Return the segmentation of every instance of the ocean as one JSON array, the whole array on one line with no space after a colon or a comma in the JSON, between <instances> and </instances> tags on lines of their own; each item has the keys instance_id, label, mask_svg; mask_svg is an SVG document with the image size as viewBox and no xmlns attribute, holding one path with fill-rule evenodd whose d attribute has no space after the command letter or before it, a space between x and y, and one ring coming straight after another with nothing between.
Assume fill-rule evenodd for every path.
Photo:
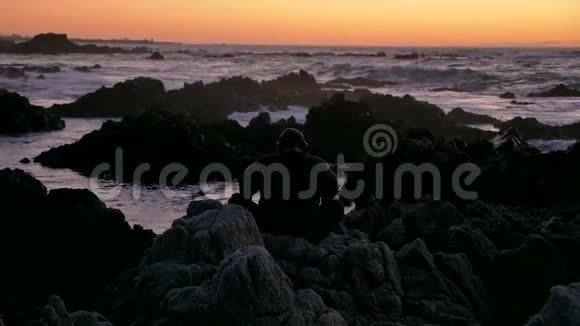
<instances>
[{"instance_id":1,"label":"ocean","mask_svg":"<svg viewBox=\"0 0 580 326\"><path fill-rule=\"evenodd\" d=\"M0 77L0 89L15 91L29 98L32 103L47 107L56 103L66 103L98 88L140 76L161 79L167 89L181 88L184 84L199 80L208 81L239 75L261 80L273 78L300 69L306 70L322 82L341 77L364 77L393 82L390 86L370 90L397 95L409 94L419 99L434 103L447 112L458 106L470 112L487 114L506 121L516 116L533 117L546 124L557 125L580 121L580 100L576 98L534 98L531 105L512 105L510 100L498 98L500 93L513 92L519 97L563 83L580 89L580 49L558 48L422 48L254 46L158 44L145 44L164 54L164 61L150 61L142 54L91 55L81 54L55 55L14 55L0 54L0 66L59 66L60 72L44 74L45 79L37 79L39 73L28 73L25 78L11 79ZM92 130L98 129L104 120L100 119L66 119L66 130L44 133L36 133L12 137L0 136L0 167L21 168L33 174L49 188L89 188L89 179L67 169L49 169L36 164L23 164L18 162L25 157L31 158L52 147L73 142ZM103 199L108 206L122 209L130 223L136 223L160 233L169 226L172 220L183 215L188 203L199 194L199 188L193 185L176 190L179 195L169 199L157 187L140 187L140 197L136 198L133 186L126 184L118 197ZM566 140L534 140L533 144L544 151L565 149L574 141ZM304 120L308 108L292 107L287 111L273 113L274 120L294 115L299 122ZM244 125L259 112L231 115ZM421 53L418 59L395 59L397 54ZM75 71L75 67L97 65L102 67L86 72ZM219 190L206 195L225 201ZM98 181L103 188L116 186L108 181ZM132 43L124 46L131 47L139 45Z\"/></svg>"}]
</instances>

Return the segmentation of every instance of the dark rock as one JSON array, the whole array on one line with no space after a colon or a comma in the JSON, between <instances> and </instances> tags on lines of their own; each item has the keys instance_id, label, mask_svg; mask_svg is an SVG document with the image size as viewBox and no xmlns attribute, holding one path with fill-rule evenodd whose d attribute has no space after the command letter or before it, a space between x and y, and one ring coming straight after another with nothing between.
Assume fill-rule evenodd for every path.
<instances>
[{"instance_id":1,"label":"dark rock","mask_svg":"<svg viewBox=\"0 0 580 326\"><path fill-rule=\"evenodd\" d=\"M221 202L213 200L196 200L189 203L187 210L187 215L192 217L196 216L208 210L216 209L220 209L224 206Z\"/></svg>"},{"instance_id":2,"label":"dark rock","mask_svg":"<svg viewBox=\"0 0 580 326\"><path fill-rule=\"evenodd\" d=\"M402 287L405 291L404 304L406 312L411 315L421 317L426 323L443 324L449 325L454 324L477 324L476 314L473 310L468 300L458 287L445 276L437 267L433 257L422 240L418 239L407 245L397 253L397 257L401 270Z\"/></svg>"},{"instance_id":3,"label":"dark rock","mask_svg":"<svg viewBox=\"0 0 580 326\"><path fill-rule=\"evenodd\" d=\"M73 70L76 71L86 73L91 72L91 71L90 67L86 66L81 66L79 67L74 67Z\"/></svg>"},{"instance_id":4,"label":"dark rock","mask_svg":"<svg viewBox=\"0 0 580 326\"><path fill-rule=\"evenodd\" d=\"M580 97L580 91L572 88L570 88L562 84L559 84L551 89L546 91L528 94L530 95L527 96L532 97Z\"/></svg>"},{"instance_id":5,"label":"dark rock","mask_svg":"<svg viewBox=\"0 0 580 326\"><path fill-rule=\"evenodd\" d=\"M165 89L162 81L148 78L141 77L116 84L111 88L107 88L103 87L96 91L85 95L81 97L73 103L55 105L50 108L49 112L61 116L84 117L119 117L129 115L134 115L145 111L145 110L160 104L165 93Z\"/></svg>"},{"instance_id":6,"label":"dark rock","mask_svg":"<svg viewBox=\"0 0 580 326\"><path fill-rule=\"evenodd\" d=\"M550 243L538 235L530 235L519 248L501 251L494 260L494 274L487 283L491 294L498 300L499 314L506 316L505 324L522 324L534 313L539 311L551 287L564 281L566 276L566 267L560 255Z\"/></svg>"},{"instance_id":7,"label":"dark rock","mask_svg":"<svg viewBox=\"0 0 580 326\"><path fill-rule=\"evenodd\" d=\"M9 79L21 79L26 78L26 73L22 70L17 68L11 67L0 67L0 77L6 78Z\"/></svg>"},{"instance_id":8,"label":"dark rock","mask_svg":"<svg viewBox=\"0 0 580 326\"><path fill-rule=\"evenodd\" d=\"M148 57L148 59L153 60L164 60L165 58L162 54L158 52L154 52L151 56Z\"/></svg>"},{"instance_id":9,"label":"dark rock","mask_svg":"<svg viewBox=\"0 0 580 326\"><path fill-rule=\"evenodd\" d=\"M61 70L59 66L51 66L53 65L47 66L41 66L33 65L31 66L27 65L22 68L23 71L28 72L36 72L40 74L56 73L61 72Z\"/></svg>"},{"instance_id":10,"label":"dark rock","mask_svg":"<svg viewBox=\"0 0 580 326\"><path fill-rule=\"evenodd\" d=\"M419 204L417 208L411 209L405 212L402 217L402 221L408 234L412 238L420 238L424 239L435 248L446 245L448 235L448 231L450 227L459 225L463 223L465 218L451 203L429 200L423 204Z\"/></svg>"},{"instance_id":11,"label":"dark rock","mask_svg":"<svg viewBox=\"0 0 580 326\"><path fill-rule=\"evenodd\" d=\"M27 164L31 163L31 160L28 158L24 158L20 160L20 163Z\"/></svg>"},{"instance_id":12,"label":"dark rock","mask_svg":"<svg viewBox=\"0 0 580 326\"><path fill-rule=\"evenodd\" d=\"M506 92L506 93L501 94L500 93L499 98L504 99L514 99L516 98L515 94L510 92Z\"/></svg>"},{"instance_id":13,"label":"dark rock","mask_svg":"<svg viewBox=\"0 0 580 326\"><path fill-rule=\"evenodd\" d=\"M3 208L3 213L0 219L0 255L12 263L3 266L0 286L3 290L0 296L0 312L8 323L18 323L21 314L42 305L50 294L56 293L69 302L74 309L87 309L93 306L106 287L114 284L121 273L138 262L144 251L152 242L153 234L138 227L131 228L120 211L108 208L93 194L87 190L56 189L48 192L40 182L21 170L4 169L0 171L0 204ZM38 273L38 266L44 266L42 273Z\"/></svg>"},{"instance_id":14,"label":"dark rock","mask_svg":"<svg viewBox=\"0 0 580 326\"><path fill-rule=\"evenodd\" d=\"M154 261L160 262L168 260L186 262L201 262L217 264L238 249L253 245L263 245L263 241L252 215L240 206L234 205L227 205L220 209L211 209L195 216L188 216L174 221L173 227L155 240L151 253Z\"/></svg>"},{"instance_id":15,"label":"dark rock","mask_svg":"<svg viewBox=\"0 0 580 326\"><path fill-rule=\"evenodd\" d=\"M0 52L5 53L30 54L34 53L49 54L83 53L100 53L104 54L109 53L129 53L135 50L126 50L122 48L103 46L97 46L93 44L83 45L79 45L69 40L66 34L45 33L43 34L38 34L31 39L20 43L0 43Z\"/></svg>"},{"instance_id":16,"label":"dark rock","mask_svg":"<svg viewBox=\"0 0 580 326\"><path fill-rule=\"evenodd\" d=\"M578 320L580 320L580 283L573 283L566 286L555 286L550 290L550 294L543 307L540 312L529 320L526 326L569 326L576 325Z\"/></svg>"},{"instance_id":17,"label":"dark rock","mask_svg":"<svg viewBox=\"0 0 580 326\"><path fill-rule=\"evenodd\" d=\"M38 75L37 78L39 80L44 80L47 78L45 76L41 74L42 75Z\"/></svg>"},{"instance_id":18,"label":"dark rock","mask_svg":"<svg viewBox=\"0 0 580 326\"><path fill-rule=\"evenodd\" d=\"M515 105L532 105L536 103L532 102L522 102L514 100L510 102L510 104Z\"/></svg>"},{"instance_id":19,"label":"dark rock","mask_svg":"<svg viewBox=\"0 0 580 326\"><path fill-rule=\"evenodd\" d=\"M0 94L0 134L13 134L22 133L43 131L60 130L64 128L65 124L63 120L50 114L45 109L30 104L27 98L21 96L15 93Z\"/></svg>"},{"instance_id":20,"label":"dark rock","mask_svg":"<svg viewBox=\"0 0 580 326\"><path fill-rule=\"evenodd\" d=\"M451 123L458 124L471 124L475 125L480 124L496 124L501 122L501 121L490 116L478 114L467 112L460 108L455 108L450 112L446 115L446 119Z\"/></svg>"},{"instance_id":21,"label":"dark rock","mask_svg":"<svg viewBox=\"0 0 580 326\"><path fill-rule=\"evenodd\" d=\"M410 53L408 54L399 54L394 56L395 59L404 60L415 60L419 59L420 55L419 53Z\"/></svg>"},{"instance_id":22,"label":"dark rock","mask_svg":"<svg viewBox=\"0 0 580 326\"><path fill-rule=\"evenodd\" d=\"M376 88L394 85L397 83L392 82L373 79L362 77L357 77L355 78L339 78L328 81L325 85L349 85L357 87L365 87Z\"/></svg>"}]
</instances>

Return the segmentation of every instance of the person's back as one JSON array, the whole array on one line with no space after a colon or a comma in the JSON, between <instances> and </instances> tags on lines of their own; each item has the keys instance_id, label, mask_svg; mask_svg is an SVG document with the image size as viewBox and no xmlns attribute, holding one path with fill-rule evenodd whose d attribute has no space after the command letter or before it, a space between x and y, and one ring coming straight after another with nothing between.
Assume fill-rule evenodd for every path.
<instances>
[{"instance_id":1,"label":"person's back","mask_svg":"<svg viewBox=\"0 0 580 326\"><path fill-rule=\"evenodd\" d=\"M342 216L342 207L338 202L333 200L338 192L338 185L336 176L331 170L328 164L321 159L306 153L306 142L302 134L294 129L286 129L279 138L279 153L263 156L247 169L240 183L242 193L245 199L250 199L255 193L260 192L259 206L256 218L262 231L283 234L303 235L311 238L310 235L328 232Z\"/></svg>"}]
</instances>

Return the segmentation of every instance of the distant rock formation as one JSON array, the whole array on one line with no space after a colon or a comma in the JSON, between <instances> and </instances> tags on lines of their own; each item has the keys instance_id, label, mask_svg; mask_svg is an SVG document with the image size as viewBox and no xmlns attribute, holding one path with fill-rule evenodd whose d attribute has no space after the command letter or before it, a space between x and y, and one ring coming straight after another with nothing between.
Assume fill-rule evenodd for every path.
<instances>
[{"instance_id":1,"label":"distant rock formation","mask_svg":"<svg viewBox=\"0 0 580 326\"><path fill-rule=\"evenodd\" d=\"M33 54L33 53L48 54L84 53L93 53L97 54L118 53L141 52L147 49L138 48L131 50L127 50L122 48L105 46L98 46L93 44L83 45L79 45L69 40L67 34L44 33L46 34L39 34L27 41L17 43L6 41L0 42L0 53Z\"/></svg>"},{"instance_id":2,"label":"distant rock formation","mask_svg":"<svg viewBox=\"0 0 580 326\"><path fill-rule=\"evenodd\" d=\"M43 131L62 130L65 126L65 122L61 119L50 114L43 108L31 105L27 98L23 97L16 93L7 93L0 93L0 134L13 134L33 132Z\"/></svg>"},{"instance_id":3,"label":"distant rock formation","mask_svg":"<svg viewBox=\"0 0 580 326\"><path fill-rule=\"evenodd\" d=\"M419 59L420 55L421 54L414 52L416 53L400 54L394 56L395 59L404 60L415 60Z\"/></svg>"},{"instance_id":4,"label":"distant rock formation","mask_svg":"<svg viewBox=\"0 0 580 326\"><path fill-rule=\"evenodd\" d=\"M395 85L397 84L395 82L385 81L373 79L362 77L358 77L354 78L339 78L333 79L322 85L326 87L331 87L335 85L343 86L348 85L358 87L363 87L376 88Z\"/></svg>"},{"instance_id":5,"label":"distant rock formation","mask_svg":"<svg viewBox=\"0 0 580 326\"><path fill-rule=\"evenodd\" d=\"M158 52L154 52L151 56L148 57L148 59L153 60L164 60L165 58L162 54Z\"/></svg>"},{"instance_id":6,"label":"distant rock formation","mask_svg":"<svg viewBox=\"0 0 580 326\"><path fill-rule=\"evenodd\" d=\"M542 92L532 93L527 96L532 97L580 97L580 90L575 90L577 89L570 88L562 84L560 84L550 89Z\"/></svg>"}]
</instances>

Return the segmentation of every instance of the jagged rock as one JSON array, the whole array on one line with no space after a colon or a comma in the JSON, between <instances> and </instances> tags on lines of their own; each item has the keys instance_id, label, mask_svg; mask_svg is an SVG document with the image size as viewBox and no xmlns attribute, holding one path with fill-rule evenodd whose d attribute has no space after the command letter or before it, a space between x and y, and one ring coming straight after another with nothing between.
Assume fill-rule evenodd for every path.
<instances>
[{"instance_id":1,"label":"jagged rock","mask_svg":"<svg viewBox=\"0 0 580 326\"><path fill-rule=\"evenodd\" d=\"M193 298L210 298L210 310L206 313L214 320L222 323L249 324L281 324L291 315L293 308L294 295L291 282L276 264L270 255L263 247L253 246L241 249L220 263L218 270L212 279L202 284L197 290ZM206 308L205 307L194 307L193 311ZM200 304L194 300L192 304L199 306Z\"/></svg>"},{"instance_id":2,"label":"jagged rock","mask_svg":"<svg viewBox=\"0 0 580 326\"><path fill-rule=\"evenodd\" d=\"M31 105L27 98L21 96L15 93L0 94L0 134L11 134L33 132L43 131L60 130L65 127L65 121L47 113L43 108Z\"/></svg>"},{"instance_id":3,"label":"jagged rock","mask_svg":"<svg viewBox=\"0 0 580 326\"><path fill-rule=\"evenodd\" d=\"M68 312L64 303L60 297L56 296L52 296L48 299L48 303L43 310L44 320L40 320L34 325L59 326L113 326L105 317L98 313L85 311L78 311L71 313Z\"/></svg>"},{"instance_id":4,"label":"jagged rock","mask_svg":"<svg viewBox=\"0 0 580 326\"><path fill-rule=\"evenodd\" d=\"M451 203L427 199L426 202L419 204L417 208L411 209L403 213L402 221L408 234L411 238L416 237L424 239L436 248L447 243L448 231L450 227L459 225L463 223L465 218Z\"/></svg>"},{"instance_id":5,"label":"jagged rock","mask_svg":"<svg viewBox=\"0 0 580 326\"><path fill-rule=\"evenodd\" d=\"M550 294L539 314L532 317L525 326L570 326L577 325L580 320L580 283L573 283L566 286L555 286L550 290Z\"/></svg>"},{"instance_id":6,"label":"jagged rock","mask_svg":"<svg viewBox=\"0 0 580 326\"><path fill-rule=\"evenodd\" d=\"M164 60L165 58L162 54L158 52L154 52L151 56L148 57L148 59L153 60Z\"/></svg>"},{"instance_id":7,"label":"jagged rock","mask_svg":"<svg viewBox=\"0 0 580 326\"><path fill-rule=\"evenodd\" d=\"M156 263L145 268L135 280L135 295L136 301L140 304L140 308L145 312L149 314L155 314L158 310L162 301L168 292L174 289L193 286L193 276L190 268L186 265L167 263Z\"/></svg>"},{"instance_id":8,"label":"jagged rock","mask_svg":"<svg viewBox=\"0 0 580 326\"><path fill-rule=\"evenodd\" d=\"M20 160L20 163L24 164L28 164L32 162L31 161L29 158L24 158Z\"/></svg>"},{"instance_id":9,"label":"jagged rock","mask_svg":"<svg viewBox=\"0 0 580 326\"><path fill-rule=\"evenodd\" d=\"M149 78L141 77L115 84L112 88L107 88L103 87L96 91L83 96L71 103L53 105L48 111L54 114L60 116L79 117L119 117L129 115L135 115L160 104L165 93L165 88L161 81Z\"/></svg>"},{"instance_id":10,"label":"jagged rock","mask_svg":"<svg viewBox=\"0 0 580 326\"><path fill-rule=\"evenodd\" d=\"M401 271L402 286L405 293L403 303L407 314L420 317L428 323L441 324L462 324L469 325L478 323L475 315L468 300L456 285L446 278L438 269L431 254L422 240L418 239L407 245L397 253L397 258Z\"/></svg>"},{"instance_id":11,"label":"jagged rock","mask_svg":"<svg viewBox=\"0 0 580 326\"><path fill-rule=\"evenodd\" d=\"M213 209L193 217L187 216L174 222L173 227L155 240L152 253L154 261L172 260L194 262L200 261L213 264L217 264L237 250L248 246L255 245L263 246L263 241L252 215L241 206L233 205L226 205L221 210Z\"/></svg>"},{"instance_id":12,"label":"jagged rock","mask_svg":"<svg viewBox=\"0 0 580 326\"><path fill-rule=\"evenodd\" d=\"M468 300L477 315L479 321L485 324L492 322L494 315L494 308L492 302L482 281L473 271L469 260L464 254L444 254L438 253L433 255L437 266L452 282L456 284Z\"/></svg>"},{"instance_id":13,"label":"jagged rock","mask_svg":"<svg viewBox=\"0 0 580 326\"><path fill-rule=\"evenodd\" d=\"M475 268L476 273L480 275L487 276L490 268L498 251L493 243L483 234L464 225L456 227L451 227L449 230L449 249L453 252L458 252L465 253Z\"/></svg>"},{"instance_id":14,"label":"jagged rock","mask_svg":"<svg viewBox=\"0 0 580 326\"><path fill-rule=\"evenodd\" d=\"M546 91L528 94L530 95L527 96L532 97L580 97L580 91L572 88L568 88L568 87L562 84L559 84L551 89Z\"/></svg>"},{"instance_id":15,"label":"jagged rock","mask_svg":"<svg viewBox=\"0 0 580 326\"><path fill-rule=\"evenodd\" d=\"M224 206L221 202L214 200L196 200L189 203L187 210L187 215L190 216L196 216L208 210L216 209L220 209Z\"/></svg>"},{"instance_id":16,"label":"jagged rock","mask_svg":"<svg viewBox=\"0 0 580 326\"><path fill-rule=\"evenodd\" d=\"M388 226L379 231L376 237L378 241L382 241L386 243L390 247L396 250L401 249L406 242L408 238L405 226L402 219L398 218L390 223Z\"/></svg>"}]
</instances>

